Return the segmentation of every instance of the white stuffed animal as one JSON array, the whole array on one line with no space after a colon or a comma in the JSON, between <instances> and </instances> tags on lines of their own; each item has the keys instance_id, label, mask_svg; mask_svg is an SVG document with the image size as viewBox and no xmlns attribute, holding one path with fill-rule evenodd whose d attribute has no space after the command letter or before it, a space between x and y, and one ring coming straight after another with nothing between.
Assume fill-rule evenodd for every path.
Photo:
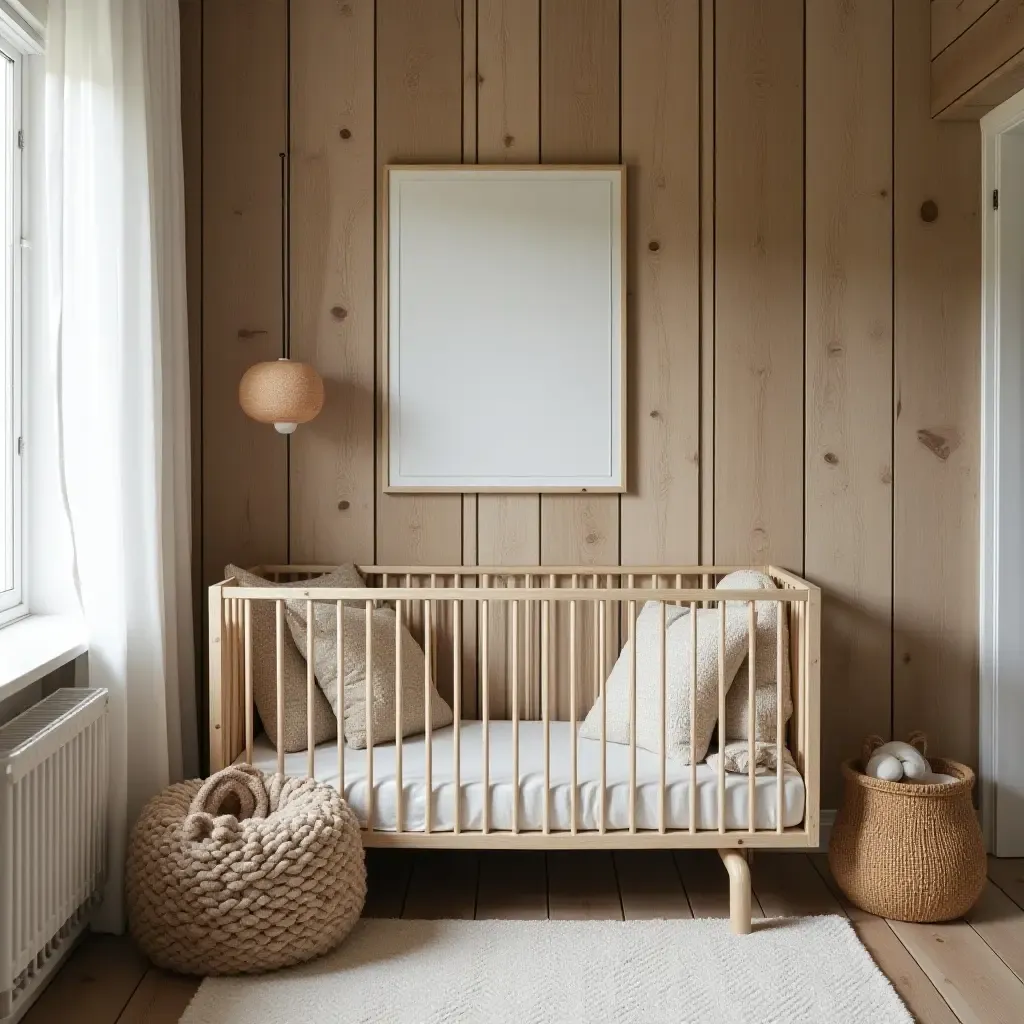
<instances>
[{"instance_id":1,"label":"white stuffed animal","mask_svg":"<svg viewBox=\"0 0 1024 1024\"><path fill-rule=\"evenodd\" d=\"M876 735L865 740L864 751L865 773L869 776L889 781L928 784L950 781L950 777L933 773L925 756L927 741L923 733L915 732L909 738L909 742L894 741L884 742Z\"/></svg>"}]
</instances>

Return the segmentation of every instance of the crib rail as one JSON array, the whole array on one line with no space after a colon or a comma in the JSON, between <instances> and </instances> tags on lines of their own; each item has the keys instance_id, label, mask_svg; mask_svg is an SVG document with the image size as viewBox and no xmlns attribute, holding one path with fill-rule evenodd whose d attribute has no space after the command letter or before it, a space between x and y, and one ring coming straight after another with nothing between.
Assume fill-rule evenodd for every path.
<instances>
[{"instance_id":1,"label":"crib rail","mask_svg":"<svg viewBox=\"0 0 1024 1024\"><path fill-rule=\"evenodd\" d=\"M362 566L367 586L359 588L305 588L293 584L329 570L330 566L260 566L260 575L292 586L244 588L229 580L210 588L211 698L211 770L241 758L251 763L254 745L252 614L257 602L270 602L274 607L277 711L276 770L296 772L295 755L285 756L282 734L285 707L282 681L286 602L301 602L307 620L307 746L303 770L314 775L315 607L333 605L339 687L344 687L344 649L355 633L342 610L360 608L367 709L371 708L375 610L385 603L395 608L395 739L392 753L395 822L385 830L375 826L375 772L382 748L373 746L371 713L366 718L364 845L534 847L639 846L702 847L817 846L818 839L820 591L805 581L776 567L764 568L780 586L777 590L715 590L720 578L737 567L449 567ZM670 826L669 803L667 607L688 607L692 685L689 692L690 750L696 749L698 608L718 622L718 722L727 721L726 616L745 606L748 644L745 670L731 684L746 688L748 777L745 821L730 823L727 813L726 728L719 729L715 821L698 823L698 767L693 757L688 768L688 815L684 829ZM789 649L776 642L775 680L777 763L771 828L757 826L755 713L758 664L755 630L758 605L772 604L777 638L788 629ZM654 816L641 823L637 763L637 618L643 603L656 600L658 760ZM411 827L405 819L405 751L413 737L403 737L402 629L408 627L422 646L424 660L423 827ZM606 683L611 666L628 643L628 783L625 820L610 822ZM520 735L526 722L539 722L543 738L542 812L534 827L524 827ZM596 815L583 822L578 726L597 700L602 705ZM511 723L512 821L495 828L490 726L499 720ZM553 821L552 726L567 721L570 765L568 823ZM784 826L785 766L780 737L790 749L805 786L802 823ZM453 710L451 745L440 753L430 720L435 686ZM437 768L450 774L454 820L439 828L434 816ZM479 776L466 777L463 735L476 720L482 747ZM348 782L342 715L344 689L337 700L336 766L342 787ZM463 821L463 787L471 783L483 787L480 820ZM786 726L784 681L788 659L793 715Z\"/></svg>"}]
</instances>

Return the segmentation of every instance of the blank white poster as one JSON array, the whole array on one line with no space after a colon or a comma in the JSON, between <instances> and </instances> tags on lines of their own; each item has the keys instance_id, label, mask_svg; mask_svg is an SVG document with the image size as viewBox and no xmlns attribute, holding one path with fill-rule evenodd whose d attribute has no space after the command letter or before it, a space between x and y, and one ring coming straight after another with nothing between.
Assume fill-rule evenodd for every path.
<instances>
[{"instance_id":1,"label":"blank white poster","mask_svg":"<svg viewBox=\"0 0 1024 1024\"><path fill-rule=\"evenodd\" d=\"M623 424L623 168L389 168L387 251L388 485L390 490L525 491L624 489Z\"/></svg>"}]
</instances>

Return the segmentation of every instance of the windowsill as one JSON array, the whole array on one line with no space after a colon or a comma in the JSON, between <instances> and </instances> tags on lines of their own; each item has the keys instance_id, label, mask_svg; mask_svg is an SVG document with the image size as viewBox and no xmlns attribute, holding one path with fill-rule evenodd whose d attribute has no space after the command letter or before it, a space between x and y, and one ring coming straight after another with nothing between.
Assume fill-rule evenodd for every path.
<instances>
[{"instance_id":1,"label":"windowsill","mask_svg":"<svg viewBox=\"0 0 1024 1024\"><path fill-rule=\"evenodd\" d=\"M77 617L57 615L31 615L0 628L0 701L11 696L87 651L88 645L83 624Z\"/></svg>"}]
</instances>

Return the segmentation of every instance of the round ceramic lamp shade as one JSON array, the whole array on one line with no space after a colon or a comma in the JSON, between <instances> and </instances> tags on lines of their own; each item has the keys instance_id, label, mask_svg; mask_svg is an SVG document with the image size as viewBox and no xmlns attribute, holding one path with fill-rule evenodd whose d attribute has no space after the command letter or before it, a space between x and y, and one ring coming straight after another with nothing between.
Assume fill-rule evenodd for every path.
<instances>
[{"instance_id":1,"label":"round ceramic lamp shade","mask_svg":"<svg viewBox=\"0 0 1024 1024\"><path fill-rule=\"evenodd\" d=\"M246 370L239 384L239 401L244 412L251 418L262 423L273 423L278 432L287 434L293 432L298 424L308 422L318 415L324 403L324 388L322 379L312 366L282 358L277 360L258 363Z\"/></svg>"}]
</instances>

